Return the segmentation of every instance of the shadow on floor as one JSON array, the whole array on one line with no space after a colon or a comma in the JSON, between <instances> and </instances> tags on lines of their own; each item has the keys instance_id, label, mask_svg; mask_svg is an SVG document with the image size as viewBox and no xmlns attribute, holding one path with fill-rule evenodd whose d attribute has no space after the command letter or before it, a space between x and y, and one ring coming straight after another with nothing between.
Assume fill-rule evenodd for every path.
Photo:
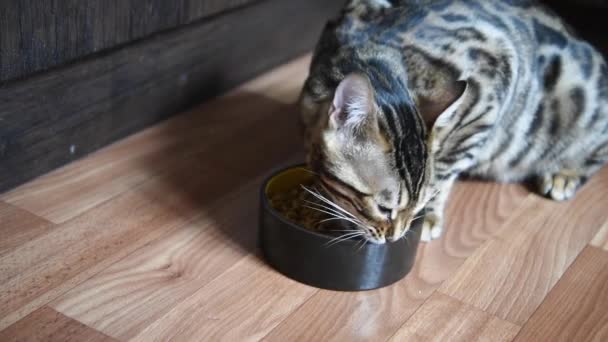
<instances>
[{"instance_id":1,"label":"shadow on floor","mask_svg":"<svg viewBox=\"0 0 608 342\"><path fill-rule=\"evenodd\" d=\"M297 111L294 105L287 105L256 94L241 92L220 98L181 115L161 126L161 136L172 142L172 148L165 150L166 155L154 160L171 161L166 174L161 175L161 185L148 191L150 196L177 211L183 211L185 217L195 212L201 223L201 229L216 229L219 236L244 254L259 254L257 247L259 191L262 180L273 170L287 165L301 162L304 158ZM150 165L145 163L157 163L151 160L142 164L144 168L157 169L159 165Z\"/></svg>"}]
</instances>

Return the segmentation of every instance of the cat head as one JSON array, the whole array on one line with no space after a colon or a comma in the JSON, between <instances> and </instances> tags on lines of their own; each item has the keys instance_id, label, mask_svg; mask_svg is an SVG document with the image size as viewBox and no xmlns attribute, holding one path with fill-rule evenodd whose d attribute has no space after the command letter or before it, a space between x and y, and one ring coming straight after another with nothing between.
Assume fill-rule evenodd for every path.
<instances>
[{"instance_id":1,"label":"cat head","mask_svg":"<svg viewBox=\"0 0 608 342\"><path fill-rule=\"evenodd\" d=\"M336 88L330 101L318 104L303 96L302 105L304 111L317 111L315 122L308 122L307 142L309 167L318 175L319 186L331 201L341 208L340 213L356 225L366 239L375 243L398 240L405 235L413 221L436 191L432 186L432 150L429 129L456 104L454 99L449 99L450 104L420 100L418 105L406 94L387 93L374 86L369 77L361 73L352 73L343 78ZM425 120L419 111L427 111ZM460 89L459 98L464 90Z\"/></svg>"}]
</instances>

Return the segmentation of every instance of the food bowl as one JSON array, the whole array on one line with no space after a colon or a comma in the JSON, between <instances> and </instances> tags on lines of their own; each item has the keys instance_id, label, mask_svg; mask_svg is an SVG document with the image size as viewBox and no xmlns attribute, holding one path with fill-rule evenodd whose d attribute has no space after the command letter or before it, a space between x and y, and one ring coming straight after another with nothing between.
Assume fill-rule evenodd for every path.
<instances>
[{"instance_id":1,"label":"food bowl","mask_svg":"<svg viewBox=\"0 0 608 342\"><path fill-rule=\"evenodd\" d=\"M348 240L337 243L331 241L336 237L310 230L291 222L281 213L271 206L269 196L276 192L286 192L293 188L312 183L314 176L301 165L277 171L262 184L260 206L259 239L264 258L274 268L288 277L305 284L324 289L344 291L356 291L376 289L389 285L405 277L412 268L414 263L422 225L422 217L415 220L410 228L412 232L407 234L407 239L403 238L396 241L382 244L363 243L359 240Z\"/></svg>"}]
</instances>

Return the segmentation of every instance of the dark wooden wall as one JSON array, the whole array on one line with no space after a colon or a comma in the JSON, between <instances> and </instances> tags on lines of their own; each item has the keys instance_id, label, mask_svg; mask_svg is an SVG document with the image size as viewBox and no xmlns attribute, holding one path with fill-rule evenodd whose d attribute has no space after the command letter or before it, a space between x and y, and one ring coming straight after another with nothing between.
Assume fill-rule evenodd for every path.
<instances>
[{"instance_id":1,"label":"dark wooden wall","mask_svg":"<svg viewBox=\"0 0 608 342\"><path fill-rule=\"evenodd\" d=\"M10 81L0 86L0 192L6 190L87 154L114 141L218 94L274 66L311 50L315 44L326 19L335 15L342 5L342 1L316 0L297 1L277 0L264 0L174 29L165 31L77 62L23 79Z\"/></svg>"},{"instance_id":2,"label":"dark wooden wall","mask_svg":"<svg viewBox=\"0 0 608 342\"><path fill-rule=\"evenodd\" d=\"M257 0L0 0L0 82L21 77L53 67L62 65L90 54L143 38L151 34L180 26L251 3Z\"/></svg>"}]
</instances>

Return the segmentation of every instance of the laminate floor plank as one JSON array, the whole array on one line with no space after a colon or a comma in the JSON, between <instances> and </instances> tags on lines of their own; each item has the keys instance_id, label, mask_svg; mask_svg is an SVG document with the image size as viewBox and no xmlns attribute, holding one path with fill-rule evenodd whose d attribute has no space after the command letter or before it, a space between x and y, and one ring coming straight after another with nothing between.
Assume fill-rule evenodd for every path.
<instances>
[{"instance_id":1,"label":"laminate floor plank","mask_svg":"<svg viewBox=\"0 0 608 342\"><path fill-rule=\"evenodd\" d=\"M480 340L497 341L542 339L606 340L605 256L608 245L608 167L592 178L572 202L557 203L544 199L519 185L460 180L450 198L447 214L447 226L441 239L419 245L415 267L405 279L384 289L362 292L338 292L321 290L298 283L273 270L261 258L256 245L259 185L271 170L304 160L296 102L310 59L308 54L240 86L219 98L134 135L0 196L0 340L185 341L292 341Z\"/></svg>"},{"instance_id":2,"label":"laminate floor plank","mask_svg":"<svg viewBox=\"0 0 608 342\"><path fill-rule=\"evenodd\" d=\"M608 252L594 247L589 246L585 248L552 290L538 309L524 326L516 341L608 341Z\"/></svg>"},{"instance_id":3,"label":"laminate floor plank","mask_svg":"<svg viewBox=\"0 0 608 342\"><path fill-rule=\"evenodd\" d=\"M177 229L163 237L144 246L68 292L56 300L51 306L60 312L120 340L128 340L200 288L217 277L250 252L255 251L257 225L250 219L257 214L258 191L261 181L257 180L224 197L208 210L214 212L213 216L206 215L191 223Z\"/></svg>"},{"instance_id":4,"label":"laminate floor plank","mask_svg":"<svg viewBox=\"0 0 608 342\"><path fill-rule=\"evenodd\" d=\"M517 325L523 325L531 316L576 257L598 232L608 217L608 168L605 168L582 189L572 201L559 203L539 198L525 210L519 212L506 222L500 236L487 242L466 261L466 263L439 289L444 293Z\"/></svg>"},{"instance_id":5,"label":"laminate floor plank","mask_svg":"<svg viewBox=\"0 0 608 342\"><path fill-rule=\"evenodd\" d=\"M391 342L406 341L460 341L464 342L475 341L486 341L490 342L512 341L520 329L518 326L490 315L479 309L465 304L446 295L437 292L432 295L390 340Z\"/></svg>"},{"instance_id":6,"label":"laminate floor plank","mask_svg":"<svg viewBox=\"0 0 608 342\"><path fill-rule=\"evenodd\" d=\"M256 341L264 336L315 293L316 289L296 282L283 276L264 264L258 255L250 255L223 274L182 302L135 337L131 341Z\"/></svg>"},{"instance_id":7,"label":"laminate floor plank","mask_svg":"<svg viewBox=\"0 0 608 342\"><path fill-rule=\"evenodd\" d=\"M92 342L117 342L117 341L79 322L69 318L45 306L35 311L4 330L0 332L0 341L9 342Z\"/></svg>"},{"instance_id":8,"label":"laminate floor plank","mask_svg":"<svg viewBox=\"0 0 608 342\"><path fill-rule=\"evenodd\" d=\"M0 256L4 255L30 240L35 238L47 232L53 227L52 223L33 214L20 208L14 206L10 204L0 201ZM0 274L0 279L3 277Z\"/></svg>"},{"instance_id":9,"label":"laminate floor plank","mask_svg":"<svg viewBox=\"0 0 608 342\"><path fill-rule=\"evenodd\" d=\"M405 279L389 287L372 291L351 293L347 292L319 291L299 309L289 317L266 338L270 341L307 340L327 340L350 341L385 340L395 333L399 328L433 293L449 275L456 271L473 251L485 241L498 234L503 222L513 213L526 203L528 192L521 186L467 181L458 183L451 198L447 213L447 225L444 238L428 244L421 244L414 269Z\"/></svg>"},{"instance_id":10,"label":"laminate floor plank","mask_svg":"<svg viewBox=\"0 0 608 342\"><path fill-rule=\"evenodd\" d=\"M189 151L182 152L184 157L173 163L164 175L152 179L107 201L60 225L50 233L29 242L0 258L0 273L3 279L0 283L0 328L5 327L43 305L147 243L205 214L214 216L205 210L225 194L237 189L256 177L265 175L270 170L301 154L301 142L297 133L297 122L285 113L293 113L293 108L256 96L252 98L245 94L233 94L231 103L248 100L238 108L243 117L259 112L261 118L241 127L230 120L221 119L224 129L232 134L216 134L217 140L207 137L206 141L189 146ZM271 133L260 136L259 131L265 131L270 122L275 129ZM170 128L166 134L172 135L181 133ZM208 148L203 144L212 144L214 148ZM143 161L140 167L148 168Z\"/></svg>"}]
</instances>

